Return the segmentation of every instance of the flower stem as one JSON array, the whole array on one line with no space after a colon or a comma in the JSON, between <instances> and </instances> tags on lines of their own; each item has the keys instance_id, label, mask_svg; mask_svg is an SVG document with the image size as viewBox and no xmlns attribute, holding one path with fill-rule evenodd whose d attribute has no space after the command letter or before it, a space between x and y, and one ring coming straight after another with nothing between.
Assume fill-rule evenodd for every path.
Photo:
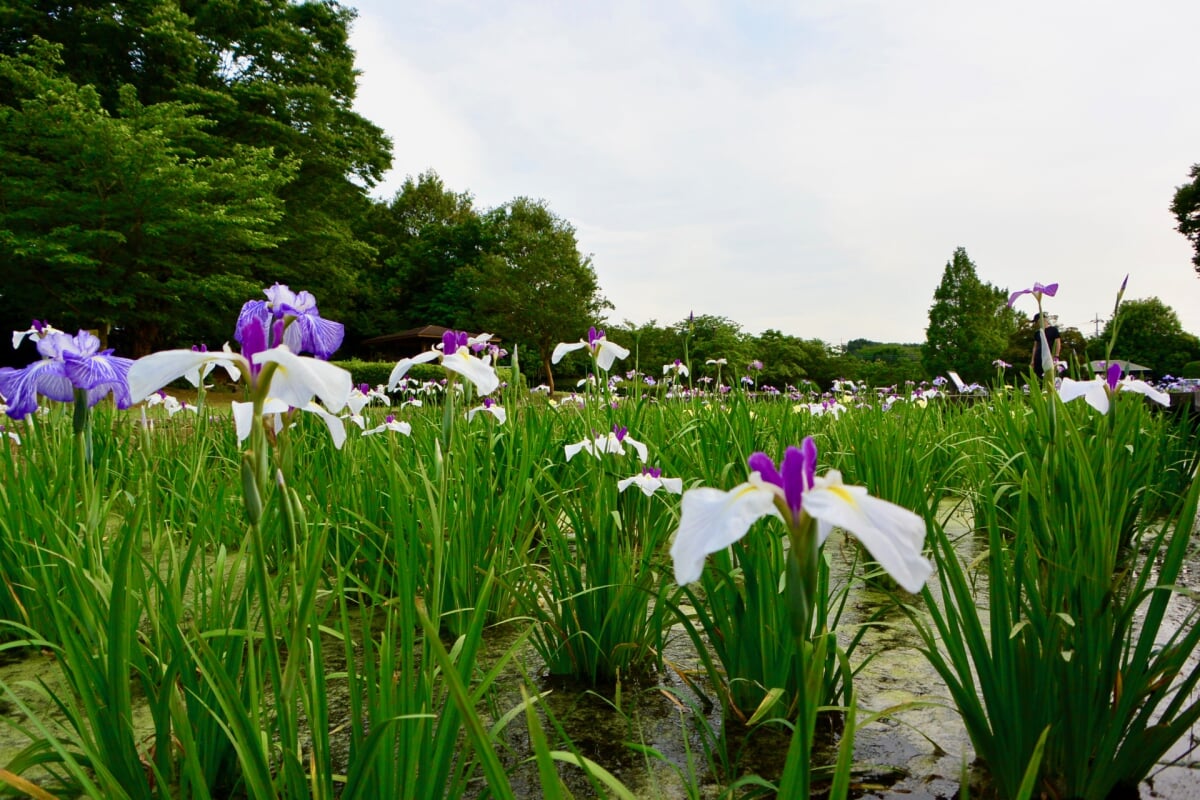
<instances>
[{"instance_id":1,"label":"flower stem","mask_svg":"<svg viewBox=\"0 0 1200 800\"><path fill-rule=\"evenodd\" d=\"M813 629L814 595L817 584L817 565L819 556L815 532L815 520L802 512L799 519L788 526L790 545L786 568L786 590L791 612L791 626L798 648L802 649L810 643Z\"/></svg>"},{"instance_id":2,"label":"flower stem","mask_svg":"<svg viewBox=\"0 0 1200 800\"><path fill-rule=\"evenodd\" d=\"M75 435L81 446L85 464L89 467L93 466L93 444L91 424L91 416L88 401L87 391L79 388L74 388L74 410L73 419Z\"/></svg>"}]
</instances>

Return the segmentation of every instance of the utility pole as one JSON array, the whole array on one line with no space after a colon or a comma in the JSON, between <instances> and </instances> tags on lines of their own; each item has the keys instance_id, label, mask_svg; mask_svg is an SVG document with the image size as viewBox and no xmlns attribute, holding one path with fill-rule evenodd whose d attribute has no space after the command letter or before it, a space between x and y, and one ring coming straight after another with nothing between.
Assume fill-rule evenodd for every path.
<instances>
[{"instance_id":1,"label":"utility pole","mask_svg":"<svg viewBox=\"0 0 1200 800\"><path fill-rule=\"evenodd\" d=\"M1103 318L1099 317L1098 312L1092 321L1094 324L1095 329L1094 338L1098 338L1100 334L1100 324L1105 321Z\"/></svg>"}]
</instances>

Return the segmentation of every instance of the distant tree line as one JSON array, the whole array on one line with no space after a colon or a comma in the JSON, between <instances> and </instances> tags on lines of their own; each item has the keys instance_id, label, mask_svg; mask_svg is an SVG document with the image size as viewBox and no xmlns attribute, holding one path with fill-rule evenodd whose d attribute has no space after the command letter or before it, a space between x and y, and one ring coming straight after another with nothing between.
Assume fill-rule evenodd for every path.
<instances>
[{"instance_id":1,"label":"distant tree line","mask_svg":"<svg viewBox=\"0 0 1200 800\"><path fill-rule=\"evenodd\" d=\"M104 1L11 0L0 9L0 253L5 277L0 286L0 319L16 330L38 317L65 329L89 328L126 355L139 356L168 346L220 345L230 336L235 309L275 281L315 293L324 315L346 323L345 357L362 354L361 341L426 324L493 332L521 352L524 370L548 378L553 344L577 339L608 310L589 256L580 254L573 227L541 201L520 196L496 208L477 208L470 193L448 189L433 170L409 178L389 201L368 194L392 164L391 143L379 127L352 110L356 70L347 32L356 12L330 0L261 0L250 4L160 0ZM824 390L838 377L884 386L928 379L954 368L966 381L994 378L996 358L1024 369L1032 333L1027 317L1004 308L1005 290L981 281L964 248L957 249L934 294L925 343L903 344L853 340L843 347L771 329L752 336L731 320L702 313L677 322L609 325L609 335L634 349L633 361L648 375L679 359L689 362L694 376L785 388L811 382ZM1183 332L1173 311L1153 298L1124 302L1115 356L1150 365L1156 373L1177 372L1200 357L1195 337ZM1196 242L1200 173L1193 167L1193 183L1178 188L1173 207L1181 232ZM1064 353L1095 358L1098 344L1067 328ZM586 372L586 360L575 354L557 368L572 376ZM29 359L0 348L0 361Z\"/></svg>"},{"instance_id":2,"label":"distant tree line","mask_svg":"<svg viewBox=\"0 0 1200 800\"><path fill-rule=\"evenodd\" d=\"M1001 369L1008 380L1019 380L1028 373L1036 327L1031 314L1019 313L1006 305L1010 290L981 281L965 249L959 247L947 263L929 313L929 326L922 352L924 368L931 374L943 374L954 369L964 380L983 382L996 378ZM1063 343L1059 358L1088 377L1088 362L1103 359L1111 347L1111 357L1148 367L1154 377L1191 375L1200 365L1200 339L1184 331L1176 313L1157 298L1123 300L1098 336L1089 338L1073 327L1059 328ZM1047 299L1046 313L1053 315L1053 299ZM1009 366L997 367L997 361Z\"/></svg>"}]
</instances>

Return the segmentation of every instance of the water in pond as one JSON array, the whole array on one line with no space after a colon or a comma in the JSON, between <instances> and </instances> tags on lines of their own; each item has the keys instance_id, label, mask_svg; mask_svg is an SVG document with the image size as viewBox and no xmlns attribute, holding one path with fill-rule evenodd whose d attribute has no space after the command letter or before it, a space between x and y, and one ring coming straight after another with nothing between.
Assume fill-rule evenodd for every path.
<instances>
[{"instance_id":1,"label":"water in pond","mask_svg":"<svg viewBox=\"0 0 1200 800\"><path fill-rule=\"evenodd\" d=\"M855 797L957 798L964 773L971 783L971 797L990 797L982 770L972 767L974 754L968 737L941 678L917 650L918 636L906 617L898 611L884 627L871 627L858 648L856 660L874 654L854 680L862 719L867 711L903 707L901 711L859 729L855 736ZM698 671L699 666L689 639L681 634L674 638L665 655L669 668L650 685L621 686L619 701L611 689L600 693L567 681L544 679L541 688L551 690L547 704L582 753L607 767L641 797L689 797L687 786L700 783L700 796L718 796L718 786L705 786L703 747L693 717L705 713L677 671ZM1184 800L1200 796L1200 762L1191 759L1200 734L1196 728L1171 750L1166 761L1140 786L1140 797ZM778 774L779 761L788 744L786 738L763 733L749 743L741 766L764 775ZM857 586L843 621L847 626L868 618L888 598L883 594ZM1194 551L1180 581L1189 589L1200 588L1200 553ZM959 537L960 557L969 563L987 544L974 535ZM1176 627L1187 618L1190 600L1181 596L1168 614ZM672 763L667 764L623 745L628 741L656 750ZM969 520L951 517L947 523L949 533L968 534ZM854 546L834 536L826 543L837 563L839 548ZM704 722L719 730L719 715L713 710ZM699 776L687 772L688 754L696 760ZM586 789L582 781L573 781L571 788ZM529 669L537 669L536 659L530 655Z\"/></svg>"},{"instance_id":2,"label":"water in pond","mask_svg":"<svg viewBox=\"0 0 1200 800\"><path fill-rule=\"evenodd\" d=\"M672 637L664 656L668 668L651 680L623 682L619 689L594 690L570 681L545 677L536 678L547 707L582 754L605 767L641 798L718 797L722 788L709 777L704 730L720 732L719 711L705 706L680 675L700 671L690 640L680 633ZM887 627L870 628L854 658L875 654L857 675L855 685L861 709L878 710L902 706L903 710L858 730L855 742L855 795L859 797L957 798L963 773L980 778L970 767L973 754L964 729L939 677L917 650L917 635L906 618L897 612ZM0 664L0 679L52 727L56 714L34 686L41 679L52 688L59 686L58 672L49 656L38 651ZM1162 765L1140 788L1140 797L1179 800L1200 796L1200 766L1189 758L1200 731L1193 731L1169 755L1180 763ZM788 740L767 730L751 737L741 753L730 753L744 770L776 775ZM542 668L531 647L517 655L523 670L514 665L496 705L504 711L520 702L521 671L537 676ZM843 622L867 619L886 597L857 587ZM0 766L29 741L10 725L0 726ZM514 769L514 782L520 796L539 796L536 770L529 766ZM513 625L488 631L489 651L505 652L516 636ZM564 768L559 772L578 797L590 796L592 791L577 769ZM515 752L530 752L523 724L509 726L509 742ZM331 697L330 726L344 726L349 710L337 697ZM1200 588L1197 568L1200 558L1194 554L1181 580L1190 588ZM971 535L960 538L962 556L970 561L981 543ZM835 536L827 543L836 563L841 548L852 546ZM339 670L340 646L329 648L327 668ZM18 720L21 714L13 703L0 702L0 713ZM971 796L988 797L986 785L972 785ZM1174 608L1176 624L1185 617L1187 608Z\"/></svg>"}]
</instances>

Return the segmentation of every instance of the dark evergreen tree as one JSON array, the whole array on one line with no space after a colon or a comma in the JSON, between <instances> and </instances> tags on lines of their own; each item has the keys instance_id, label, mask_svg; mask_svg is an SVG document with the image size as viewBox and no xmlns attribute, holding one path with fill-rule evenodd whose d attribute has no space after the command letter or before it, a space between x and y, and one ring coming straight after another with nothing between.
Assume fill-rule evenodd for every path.
<instances>
[{"instance_id":1,"label":"dark evergreen tree","mask_svg":"<svg viewBox=\"0 0 1200 800\"><path fill-rule=\"evenodd\" d=\"M470 193L456 193L447 189L438 175L430 169L416 178L408 177L391 202L376 209L372 228L380 266L371 276L374 316L372 328L380 334L428 324L463 329L478 329L473 306L474 298L464 268L475 267L487 247L483 218L475 211Z\"/></svg>"},{"instance_id":2,"label":"dark evergreen tree","mask_svg":"<svg viewBox=\"0 0 1200 800\"><path fill-rule=\"evenodd\" d=\"M954 369L966 382L983 382L995 374L992 364L1005 350L1009 335L1016 327L1017 314L1006 307L1006 292L980 280L975 267L964 248L959 247L946 265L941 281L934 294L934 302L930 309L926 341L922 350L922 361L927 373L937 376Z\"/></svg>"}]
</instances>

